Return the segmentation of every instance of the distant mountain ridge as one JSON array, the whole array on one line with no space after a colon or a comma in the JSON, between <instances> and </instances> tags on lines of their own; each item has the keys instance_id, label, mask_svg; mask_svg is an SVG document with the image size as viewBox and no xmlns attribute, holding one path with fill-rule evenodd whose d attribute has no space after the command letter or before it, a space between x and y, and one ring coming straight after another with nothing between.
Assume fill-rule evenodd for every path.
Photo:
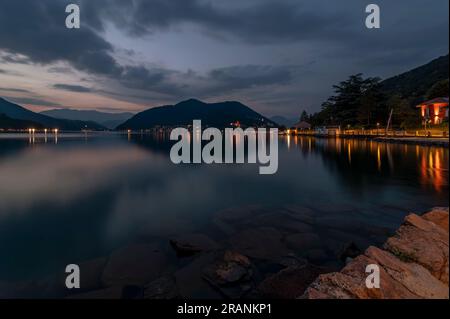
<instances>
[{"instance_id":1,"label":"distant mountain ridge","mask_svg":"<svg viewBox=\"0 0 450 319\"><path fill-rule=\"evenodd\" d=\"M40 129L44 127L40 124L35 122L24 120L13 119L2 113L0 113L0 129L15 130L22 130L32 128Z\"/></svg>"},{"instance_id":2,"label":"distant mountain ridge","mask_svg":"<svg viewBox=\"0 0 450 319\"><path fill-rule=\"evenodd\" d=\"M270 119L281 126L290 127L294 126L300 120L293 118L287 118L283 116L272 116Z\"/></svg>"},{"instance_id":3,"label":"distant mountain ridge","mask_svg":"<svg viewBox=\"0 0 450 319\"><path fill-rule=\"evenodd\" d=\"M103 130L106 128L101 125L91 121L79 121L58 119L45 115L33 112L21 106L11 102L7 101L6 99L0 98L0 114L4 114L11 120L28 121L36 123L43 127L50 128L57 128L63 130L72 130L76 131L84 129Z\"/></svg>"},{"instance_id":4,"label":"distant mountain ridge","mask_svg":"<svg viewBox=\"0 0 450 319\"><path fill-rule=\"evenodd\" d=\"M164 126L183 126L191 124L193 120L202 120L202 125L221 128L230 127L231 123L239 122L242 126L276 126L276 123L272 121L239 102L206 103L195 99L190 99L174 105L169 105L152 108L137 114L121 125L116 128L119 130L132 129L145 129L154 127L159 125Z\"/></svg>"},{"instance_id":5,"label":"distant mountain ridge","mask_svg":"<svg viewBox=\"0 0 450 319\"><path fill-rule=\"evenodd\" d=\"M115 113L101 112L94 110L86 110L64 109L54 109L41 112L39 113L45 115L55 118L71 120L88 121L92 121L101 124L101 125L110 129L113 129L122 123L131 118L134 114L129 112Z\"/></svg>"}]
</instances>

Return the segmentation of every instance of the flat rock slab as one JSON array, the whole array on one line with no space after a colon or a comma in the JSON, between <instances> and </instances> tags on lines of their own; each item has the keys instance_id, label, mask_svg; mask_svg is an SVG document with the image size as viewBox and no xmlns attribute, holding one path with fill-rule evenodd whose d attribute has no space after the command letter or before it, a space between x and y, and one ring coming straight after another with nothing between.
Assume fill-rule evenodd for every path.
<instances>
[{"instance_id":1,"label":"flat rock slab","mask_svg":"<svg viewBox=\"0 0 450 319\"><path fill-rule=\"evenodd\" d=\"M318 276L326 271L324 268L320 268L310 264L307 264L302 266L290 266L267 278L258 286L257 291L259 297L273 299L294 299L302 295L308 287Z\"/></svg>"},{"instance_id":2,"label":"flat rock slab","mask_svg":"<svg viewBox=\"0 0 450 319\"><path fill-rule=\"evenodd\" d=\"M388 239L384 246L388 250L401 259L405 261L414 262L421 265L429 270L433 276L447 284L449 279L449 235L447 231L433 223L416 215L410 215L406 217L405 222L399 229L396 235Z\"/></svg>"},{"instance_id":3,"label":"flat rock slab","mask_svg":"<svg viewBox=\"0 0 450 319\"><path fill-rule=\"evenodd\" d=\"M412 214L406 217L404 223L393 237L389 238L385 244L385 250L374 247L369 247L364 254L359 256L349 263L342 271L319 276L308 288L302 298L319 299L335 298L342 299L412 299L416 298L425 299L449 299L448 278L448 227L448 209L441 208L426 214L422 217ZM366 279L368 275L365 268L371 264L379 266L380 272L380 289L374 288L370 289L366 287Z\"/></svg>"},{"instance_id":4,"label":"flat rock slab","mask_svg":"<svg viewBox=\"0 0 450 319\"><path fill-rule=\"evenodd\" d=\"M422 216L425 220L432 222L446 231L449 232L449 208L440 207L436 207L431 211L427 213Z\"/></svg>"},{"instance_id":5,"label":"flat rock slab","mask_svg":"<svg viewBox=\"0 0 450 319\"><path fill-rule=\"evenodd\" d=\"M107 287L129 285L137 285L141 286L159 277L165 268L167 259L164 253L159 249L157 245L149 244L134 244L118 250L112 253L107 262L101 278L103 285Z\"/></svg>"},{"instance_id":6,"label":"flat rock slab","mask_svg":"<svg viewBox=\"0 0 450 319\"><path fill-rule=\"evenodd\" d=\"M262 227L273 227L282 231L287 232L298 233L313 232L313 227L306 223L298 220L291 216L287 213L283 211L276 211L278 212L264 214L254 217L247 223L251 226Z\"/></svg>"},{"instance_id":7,"label":"flat rock slab","mask_svg":"<svg viewBox=\"0 0 450 319\"><path fill-rule=\"evenodd\" d=\"M231 237L229 240L233 248L237 251L249 257L258 259L269 260L279 259L291 252L282 244L282 235L278 230L268 227L262 227L254 229L248 229L240 232Z\"/></svg>"},{"instance_id":8,"label":"flat rock slab","mask_svg":"<svg viewBox=\"0 0 450 319\"><path fill-rule=\"evenodd\" d=\"M200 252L205 251L210 251L218 249L219 245L213 240L207 236L203 234L187 234L185 235L177 236L170 240L170 244L176 252L178 256L191 256Z\"/></svg>"},{"instance_id":9,"label":"flat rock slab","mask_svg":"<svg viewBox=\"0 0 450 319\"><path fill-rule=\"evenodd\" d=\"M296 234L290 235L285 238L286 245L290 248L296 252L300 254L307 250L320 247L321 245L321 240L319 236L317 234L313 233L300 233Z\"/></svg>"}]
</instances>

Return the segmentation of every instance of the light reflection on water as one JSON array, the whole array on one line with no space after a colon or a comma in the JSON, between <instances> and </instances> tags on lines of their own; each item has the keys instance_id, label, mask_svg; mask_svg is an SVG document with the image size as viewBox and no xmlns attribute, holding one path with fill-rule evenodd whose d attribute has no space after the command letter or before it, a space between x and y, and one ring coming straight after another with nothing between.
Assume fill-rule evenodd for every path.
<instances>
[{"instance_id":1,"label":"light reflection on water","mask_svg":"<svg viewBox=\"0 0 450 319\"><path fill-rule=\"evenodd\" d=\"M405 214L411 211L423 211L434 206L448 206L448 149L422 146L387 144L354 139L322 139L293 136L281 137L279 144L279 172L271 176L258 175L258 165L191 165L177 166L171 163L168 157L171 145L165 135L150 136L145 134L89 134L59 135L57 144L54 136L0 135L0 280L30 278L51 272L68 263L107 254L113 249L141 237L166 237L178 232L199 231L209 228L214 212L232 206L255 205L274 208L293 204L319 210L325 207L350 207L364 223L393 230L399 225ZM369 235L364 239L370 243L380 241L384 238ZM353 229L346 228L350 237ZM344 213L342 219L348 219Z\"/></svg>"}]
</instances>

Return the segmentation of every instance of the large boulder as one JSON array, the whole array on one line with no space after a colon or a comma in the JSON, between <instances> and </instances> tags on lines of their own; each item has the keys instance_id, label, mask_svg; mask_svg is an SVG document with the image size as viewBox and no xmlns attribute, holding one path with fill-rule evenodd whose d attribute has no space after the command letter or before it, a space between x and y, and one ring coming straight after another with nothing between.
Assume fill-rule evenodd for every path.
<instances>
[{"instance_id":1,"label":"large boulder","mask_svg":"<svg viewBox=\"0 0 450 319\"><path fill-rule=\"evenodd\" d=\"M306 290L304 297L314 299L334 298L343 299L406 299L429 298L448 298L448 287L434 277L423 267L417 264L403 262L390 253L374 247L370 247L364 255L358 257L344 268L341 272L322 275ZM380 289L366 287L366 279L368 275L365 268L371 264L378 265L380 270Z\"/></svg>"},{"instance_id":2,"label":"large boulder","mask_svg":"<svg viewBox=\"0 0 450 319\"><path fill-rule=\"evenodd\" d=\"M403 260L420 264L426 268L437 278L447 284L449 280L449 236L447 231L433 223L416 215L412 214L405 218L405 223L400 227L395 236L388 239L384 246L388 250Z\"/></svg>"},{"instance_id":3,"label":"large boulder","mask_svg":"<svg viewBox=\"0 0 450 319\"><path fill-rule=\"evenodd\" d=\"M448 244L449 240L447 222L448 224L448 209L436 209L422 217L412 214L406 217L404 222L395 235L387 240L384 246L385 250L374 247L369 247L364 254L357 257L339 272L322 275L313 282L306 291L302 298L320 299L325 298L355 298L366 299L370 298L405 299L421 298L432 299L449 299L448 280L448 271L449 257ZM365 283L369 274L365 272L368 265L378 265L380 273L380 288L368 288Z\"/></svg>"},{"instance_id":4,"label":"large boulder","mask_svg":"<svg viewBox=\"0 0 450 319\"><path fill-rule=\"evenodd\" d=\"M433 223L442 228L446 231L449 232L449 208L437 207L431 211L423 215L422 218Z\"/></svg>"}]
</instances>

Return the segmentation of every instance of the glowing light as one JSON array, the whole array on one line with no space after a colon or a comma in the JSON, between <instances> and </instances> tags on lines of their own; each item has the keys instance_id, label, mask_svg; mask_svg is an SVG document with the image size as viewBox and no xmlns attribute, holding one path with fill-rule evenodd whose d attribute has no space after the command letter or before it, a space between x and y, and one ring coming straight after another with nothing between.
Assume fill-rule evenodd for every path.
<instances>
[{"instance_id":1,"label":"glowing light","mask_svg":"<svg viewBox=\"0 0 450 319\"><path fill-rule=\"evenodd\" d=\"M380 172L381 168L381 153L379 145L377 148L377 163L378 169Z\"/></svg>"}]
</instances>

